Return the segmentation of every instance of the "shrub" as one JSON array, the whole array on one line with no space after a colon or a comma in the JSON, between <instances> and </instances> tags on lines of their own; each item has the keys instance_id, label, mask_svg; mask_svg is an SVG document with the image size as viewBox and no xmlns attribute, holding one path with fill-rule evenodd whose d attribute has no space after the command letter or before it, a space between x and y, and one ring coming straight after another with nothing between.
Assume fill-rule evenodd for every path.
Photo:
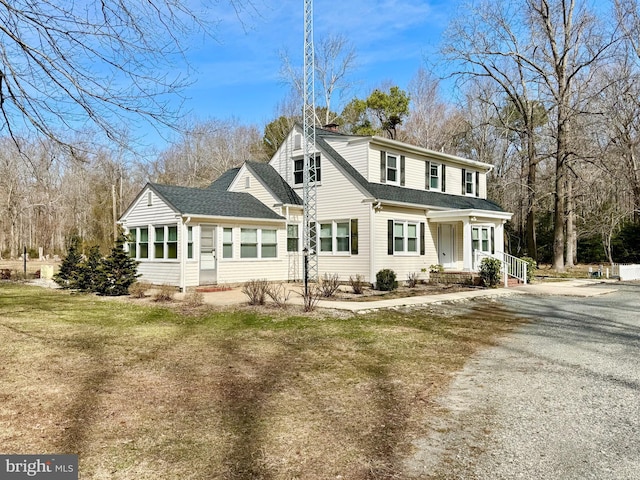
<instances>
[{"instance_id":1,"label":"shrub","mask_svg":"<svg viewBox=\"0 0 640 480\"><path fill-rule=\"evenodd\" d=\"M390 269L384 269L379 271L376 275L376 286L377 290L384 291L391 291L397 289L398 283L396 279L396 275L394 271Z\"/></svg>"},{"instance_id":2,"label":"shrub","mask_svg":"<svg viewBox=\"0 0 640 480\"><path fill-rule=\"evenodd\" d=\"M306 295L303 291L304 309L305 312L309 312L314 311L319 301L322 296L322 291L318 285L309 285Z\"/></svg>"},{"instance_id":3,"label":"shrub","mask_svg":"<svg viewBox=\"0 0 640 480\"><path fill-rule=\"evenodd\" d=\"M241 290L243 293L249 297L249 305L265 305L266 297L269 285L266 279L253 279L255 280L250 280L244 283Z\"/></svg>"},{"instance_id":4,"label":"shrub","mask_svg":"<svg viewBox=\"0 0 640 480\"><path fill-rule=\"evenodd\" d=\"M286 306L286 303L290 297L291 291L287 291L286 287L281 284L272 284L268 285L266 293L272 300L277 306L282 308Z\"/></svg>"},{"instance_id":5,"label":"shrub","mask_svg":"<svg viewBox=\"0 0 640 480\"><path fill-rule=\"evenodd\" d=\"M419 275L417 272L413 272L408 274L407 281L407 286L410 288L415 288L418 283L419 279Z\"/></svg>"},{"instance_id":6,"label":"shrub","mask_svg":"<svg viewBox=\"0 0 640 480\"><path fill-rule=\"evenodd\" d=\"M10 269L1 269L0 272L0 280L11 280L12 273Z\"/></svg>"},{"instance_id":7,"label":"shrub","mask_svg":"<svg viewBox=\"0 0 640 480\"><path fill-rule=\"evenodd\" d=\"M429 270L430 273L442 273L444 272L444 268L442 265L438 264L433 264L435 265L430 265Z\"/></svg>"},{"instance_id":8,"label":"shrub","mask_svg":"<svg viewBox=\"0 0 640 480\"><path fill-rule=\"evenodd\" d=\"M147 292L151 287L150 283L136 281L136 282L129 286L128 290L130 295L135 298L144 298Z\"/></svg>"},{"instance_id":9,"label":"shrub","mask_svg":"<svg viewBox=\"0 0 640 480\"><path fill-rule=\"evenodd\" d=\"M204 304L204 297L203 293L194 290L187 293L184 298L184 301L188 307L194 307L192 308L198 307Z\"/></svg>"},{"instance_id":10,"label":"shrub","mask_svg":"<svg viewBox=\"0 0 640 480\"><path fill-rule=\"evenodd\" d=\"M338 274L329 275L325 273L322 278L319 286L323 297L332 297L339 288L340 284Z\"/></svg>"},{"instance_id":11,"label":"shrub","mask_svg":"<svg viewBox=\"0 0 640 480\"><path fill-rule=\"evenodd\" d=\"M534 276L534 273L537 267L537 263L533 258L529 257L522 257L521 260L525 261L527 264L527 283L531 282Z\"/></svg>"},{"instance_id":12,"label":"shrub","mask_svg":"<svg viewBox=\"0 0 640 480\"><path fill-rule=\"evenodd\" d=\"M482 259L479 270L480 276L485 286L494 287L500 282L501 274L501 268L502 262L498 259L487 257Z\"/></svg>"},{"instance_id":13,"label":"shrub","mask_svg":"<svg viewBox=\"0 0 640 480\"><path fill-rule=\"evenodd\" d=\"M154 301L159 302L170 302L174 300L174 295L176 291L175 287L171 286L172 285L163 284L156 290L153 296Z\"/></svg>"},{"instance_id":14,"label":"shrub","mask_svg":"<svg viewBox=\"0 0 640 480\"><path fill-rule=\"evenodd\" d=\"M363 275L358 274L354 277L350 276L349 281L349 283L352 289L354 294L362 294L364 291L365 284Z\"/></svg>"}]
</instances>

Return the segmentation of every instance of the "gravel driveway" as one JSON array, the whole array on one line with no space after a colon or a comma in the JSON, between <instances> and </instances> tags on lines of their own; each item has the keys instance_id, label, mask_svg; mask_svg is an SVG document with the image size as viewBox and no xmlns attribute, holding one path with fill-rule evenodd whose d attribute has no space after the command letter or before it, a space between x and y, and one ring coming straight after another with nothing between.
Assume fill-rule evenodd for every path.
<instances>
[{"instance_id":1,"label":"gravel driveway","mask_svg":"<svg viewBox=\"0 0 640 480\"><path fill-rule=\"evenodd\" d=\"M455 379L449 392L438 402L444 414L428 421L433 434L415 442L416 454L405 464L408 478L439 479L640 479L640 285L631 285L616 285L617 292L588 298L520 295L497 300L519 315L531 318L532 322L505 338L498 347L486 350L473 359Z\"/></svg>"}]
</instances>

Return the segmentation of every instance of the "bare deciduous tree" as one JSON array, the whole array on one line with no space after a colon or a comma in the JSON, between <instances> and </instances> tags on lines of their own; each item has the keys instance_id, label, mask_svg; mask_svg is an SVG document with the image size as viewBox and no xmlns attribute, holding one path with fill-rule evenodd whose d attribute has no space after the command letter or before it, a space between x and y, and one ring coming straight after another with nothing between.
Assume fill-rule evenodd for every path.
<instances>
[{"instance_id":1,"label":"bare deciduous tree","mask_svg":"<svg viewBox=\"0 0 640 480\"><path fill-rule=\"evenodd\" d=\"M341 110L347 97L352 93L353 83L350 77L356 66L356 54L354 45L343 35L331 35L316 42L315 61L316 107L316 121L321 125L329 124L338 119L335 111ZM290 85L298 98L303 99L303 83L302 66L297 67L293 65L289 53L285 50L280 52L281 59L281 77L284 82Z\"/></svg>"},{"instance_id":2,"label":"bare deciduous tree","mask_svg":"<svg viewBox=\"0 0 640 480\"><path fill-rule=\"evenodd\" d=\"M186 69L175 69L177 63L183 64L186 43L196 32L211 33L213 24L205 20L208 16L193 10L190 3L177 0L152 0L141 2L120 0L84 1L0 0L0 133L8 134L15 140L27 130L69 146L68 132L82 131L89 126L96 128L110 140L123 141L122 125L127 125L133 117L142 118L152 123L175 127L178 112L173 108L171 101L187 83ZM252 7L252 0L227 0L239 16L245 7Z\"/></svg>"}]
</instances>

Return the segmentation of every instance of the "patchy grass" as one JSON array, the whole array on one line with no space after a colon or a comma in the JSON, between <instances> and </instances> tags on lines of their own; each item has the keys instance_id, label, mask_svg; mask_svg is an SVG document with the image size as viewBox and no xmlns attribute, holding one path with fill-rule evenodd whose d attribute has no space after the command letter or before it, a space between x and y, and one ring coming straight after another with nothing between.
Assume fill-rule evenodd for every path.
<instances>
[{"instance_id":1,"label":"patchy grass","mask_svg":"<svg viewBox=\"0 0 640 480\"><path fill-rule=\"evenodd\" d=\"M202 310L188 315L160 306L149 306L14 284L1 284L0 293L0 441L4 453L79 453L81 477L95 479L324 479L329 478L362 479L403 478L402 461L409 454L413 437L427 435L425 417L434 413L433 399L470 355L518 323L501 312L495 303L461 304L419 310L387 311L364 317L272 316L248 308L231 311Z\"/></svg>"}]
</instances>

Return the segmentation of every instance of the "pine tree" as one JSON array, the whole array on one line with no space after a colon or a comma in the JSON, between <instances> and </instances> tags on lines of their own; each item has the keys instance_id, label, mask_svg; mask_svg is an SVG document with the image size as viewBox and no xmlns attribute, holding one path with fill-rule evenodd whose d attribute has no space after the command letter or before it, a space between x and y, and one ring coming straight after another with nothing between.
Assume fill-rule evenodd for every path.
<instances>
[{"instance_id":1,"label":"pine tree","mask_svg":"<svg viewBox=\"0 0 640 480\"><path fill-rule=\"evenodd\" d=\"M79 244L80 242L78 237L72 237L70 243L68 251L60 266L58 273L53 276L53 280L64 289L72 289L76 288L80 263L82 262L82 257L79 251Z\"/></svg>"},{"instance_id":2,"label":"pine tree","mask_svg":"<svg viewBox=\"0 0 640 480\"><path fill-rule=\"evenodd\" d=\"M90 292L95 292L100 281L101 272L100 268L102 257L98 246L95 245L91 247L86 259L83 260L79 265L76 282L76 287L78 290Z\"/></svg>"},{"instance_id":3,"label":"pine tree","mask_svg":"<svg viewBox=\"0 0 640 480\"><path fill-rule=\"evenodd\" d=\"M102 295L114 296L127 295L129 286L134 283L139 275L137 273L137 263L134 259L130 258L128 254L124 249L124 244L126 240L125 235L120 235L117 240L109 255L100 262L98 279L96 287L96 292Z\"/></svg>"}]
</instances>

